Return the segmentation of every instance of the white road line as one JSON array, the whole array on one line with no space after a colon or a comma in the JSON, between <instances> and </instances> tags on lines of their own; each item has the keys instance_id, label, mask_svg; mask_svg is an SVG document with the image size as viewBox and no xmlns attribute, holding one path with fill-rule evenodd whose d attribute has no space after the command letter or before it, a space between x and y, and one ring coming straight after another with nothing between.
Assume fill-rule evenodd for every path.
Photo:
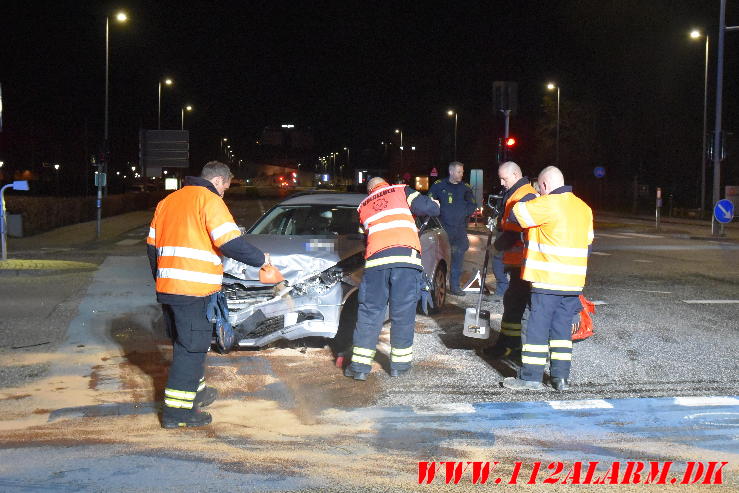
<instances>
[{"instance_id":1,"label":"white road line","mask_svg":"<svg viewBox=\"0 0 739 493\"><path fill-rule=\"evenodd\" d=\"M653 261L649 260L637 259L632 260L635 262L644 263L653 263Z\"/></svg>"},{"instance_id":2,"label":"white road line","mask_svg":"<svg viewBox=\"0 0 739 493\"><path fill-rule=\"evenodd\" d=\"M614 238L625 239L629 237L620 235L615 234L597 233L595 235L596 239L598 237Z\"/></svg>"},{"instance_id":3,"label":"white road line","mask_svg":"<svg viewBox=\"0 0 739 493\"><path fill-rule=\"evenodd\" d=\"M446 403L444 404L438 404L426 406L413 406L414 414L425 415L436 415L459 414L473 414L477 412L471 403Z\"/></svg>"},{"instance_id":4,"label":"white road line","mask_svg":"<svg viewBox=\"0 0 739 493\"><path fill-rule=\"evenodd\" d=\"M659 235L645 234L626 232L621 234L627 235L632 237L645 238L663 238L663 236Z\"/></svg>"},{"instance_id":5,"label":"white road line","mask_svg":"<svg viewBox=\"0 0 739 493\"><path fill-rule=\"evenodd\" d=\"M645 290L635 289L634 291L650 293L667 294L672 294L672 292L665 291L651 290Z\"/></svg>"},{"instance_id":6,"label":"white road line","mask_svg":"<svg viewBox=\"0 0 739 493\"><path fill-rule=\"evenodd\" d=\"M607 302L600 300L592 300L591 302L595 305L607 305Z\"/></svg>"},{"instance_id":7,"label":"white road line","mask_svg":"<svg viewBox=\"0 0 739 493\"><path fill-rule=\"evenodd\" d=\"M116 245L124 246L128 246L143 242L143 238L139 238L137 239L126 239L116 242Z\"/></svg>"},{"instance_id":8,"label":"white road line","mask_svg":"<svg viewBox=\"0 0 739 493\"><path fill-rule=\"evenodd\" d=\"M690 304L735 304L739 303L739 300L681 300L685 303Z\"/></svg>"},{"instance_id":9,"label":"white road line","mask_svg":"<svg viewBox=\"0 0 739 493\"><path fill-rule=\"evenodd\" d=\"M592 400L581 400L559 401L548 401L548 403L553 409L560 410L598 409L596 408L607 409L613 408L613 405L604 400L598 399Z\"/></svg>"},{"instance_id":10,"label":"white road line","mask_svg":"<svg viewBox=\"0 0 739 493\"><path fill-rule=\"evenodd\" d=\"M686 397L675 397L674 403L677 405L690 407L707 406L739 405L739 399L732 397L717 396L697 397L688 396Z\"/></svg>"},{"instance_id":11,"label":"white road line","mask_svg":"<svg viewBox=\"0 0 739 493\"><path fill-rule=\"evenodd\" d=\"M601 252L594 251L593 253L592 251L592 255L607 256L613 255L611 253Z\"/></svg>"}]
</instances>

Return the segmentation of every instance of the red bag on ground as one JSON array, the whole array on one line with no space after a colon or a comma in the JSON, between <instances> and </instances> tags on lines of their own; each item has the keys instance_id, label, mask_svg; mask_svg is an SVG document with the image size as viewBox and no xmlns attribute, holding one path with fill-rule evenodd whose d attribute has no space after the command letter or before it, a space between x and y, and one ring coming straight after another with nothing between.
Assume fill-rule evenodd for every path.
<instances>
[{"instance_id":1,"label":"red bag on ground","mask_svg":"<svg viewBox=\"0 0 739 493\"><path fill-rule=\"evenodd\" d=\"M591 315L595 313L595 304L586 299L583 295L578 295L582 305L582 309L575 318L572 325L572 340L575 341L586 339L594 334L593 327L593 321Z\"/></svg>"}]
</instances>

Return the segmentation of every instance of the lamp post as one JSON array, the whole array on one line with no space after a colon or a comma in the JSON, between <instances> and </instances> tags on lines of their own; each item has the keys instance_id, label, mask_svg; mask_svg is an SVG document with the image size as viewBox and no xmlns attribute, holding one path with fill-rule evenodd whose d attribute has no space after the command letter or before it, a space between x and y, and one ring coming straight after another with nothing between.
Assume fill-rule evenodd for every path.
<instances>
[{"instance_id":1,"label":"lamp post","mask_svg":"<svg viewBox=\"0 0 739 493\"><path fill-rule=\"evenodd\" d=\"M105 41L105 97L104 120L104 142L107 150L109 119L109 42L109 16L106 16ZM120 23L126 22L128 19L127 14L122 11L118 11L115 16L116 21Z\"/></svg>"},{"instance_id":2,"label":"lamp post","mask_svg":"<svg viewBox=\"0 0 739 493\"><path fill-rule=\"evenodd\" d=\"M191 105L187 105L181 109L181 130L184 130L184 119L185 111L187 111L189 112L193 110L193 108Z\"/></svg>"},{"instance_id":3,"label":"lamp post","mask_svg":"<svg viewBox=\"0 0 739 493\"><path fill-rule=\"evenodd\" d=\"M556 153L555 162L558 167L559 165L559 158L560 136L560 89L559 85L552 82L547 84L547 90L552 90L556 89L557 98L556 129Z\"/></svg>"},{"instance_id":4,"label":"lamp post","mask_svg":"<svg viewBox=\"0 0 739 493\"><path fill-rule=\"evenodd\" d=\"M707 95L708 73L709 41L709 37L706 33L705 38L705 50L704 73L704 88L703 111L702 151L701 162L701 192L699 209L702 217L705 205L706 177L706 161L707 151L706 147L707 131ZM699 39L704 35L698 30L694 30L690 32L690 37L693 39Z\"/></svg>"},{"instance_id":5,"label":"lamp post","mask_svg":"<svg viewBox=\"0 0 739 493\"><path fill-rule=\"evenodd\" d=\"M400 129L395 129L395 133L400 135L400 167L402 171L403 169L403 131Z\"/></svg>"},{"instance_id":6,"label":"lamp post","mask_svg":"<svg viewBox=\"0 0 739 493\"><path fill-rule=\"evenodd\" d=\"M161 129L161 101L162 83L161 79L158 83L158 120L157 129ZM173 79L167 78L163 81L165 85L170 86L173 84Z\"/></svg>"},{"instance_id":7,"label":"lamp post","mask_svg":"<svg viewBox=\"0 0 739 493\"><path fill-rule=\"evenodd\" d=\"M350 151L349 147L344 147L343 149L346 151L347 155L346 165L348 169L350 166ZM343 177L343 172L342 175Z\"/></svg>"},{"instance_id":8,"label":"lamp post","mask_svg":"<svg viewBox=\"0 0 739 493\"><path fill-rule=\"evenodd\" d=\"M451 117L452 116L454 116L454 154L453 152L454 161L457 161L457 135L458 117L458 113L455 111L451 109L447 111L447 115Z\"/></svg>"}]
</instances>

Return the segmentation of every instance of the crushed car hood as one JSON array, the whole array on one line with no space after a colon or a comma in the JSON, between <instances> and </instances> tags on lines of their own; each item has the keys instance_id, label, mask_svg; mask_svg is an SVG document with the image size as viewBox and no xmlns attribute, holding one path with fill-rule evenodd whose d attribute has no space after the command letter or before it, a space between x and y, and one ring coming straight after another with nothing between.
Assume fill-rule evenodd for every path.
<instances>
[{"instance_id":1,"label":"crushed car hood","mask_svg":"<svg viewBox=\"0 0 739 493\"><path fill-rule=\"evenodd\" d=\"M288 283L292 285L306 278L319 273L331 267L340 261L364 250L364 241L356 237L312 236L254 235L245 235L246 240L266 253L270 254L272 264L278 268ZM225 256L223 260L224 273L240 279L251 281L259 281L259 267L253 267Z\"/></svg>"}]
</instances>

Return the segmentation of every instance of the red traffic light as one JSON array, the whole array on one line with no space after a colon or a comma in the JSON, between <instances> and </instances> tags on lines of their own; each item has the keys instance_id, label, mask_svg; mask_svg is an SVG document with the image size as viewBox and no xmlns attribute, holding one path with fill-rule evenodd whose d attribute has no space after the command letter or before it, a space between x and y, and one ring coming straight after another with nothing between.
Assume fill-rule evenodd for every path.
<instances>
[{"instance_id":1,"label":"red traffic light","mask_svg":"<svg viewBox=\"0 0 739 493\"><path fill-rule=\"evenodd\" d=\"M506 147L510 147L508 148L515 146L516 142L516 139L513 137L508 137L505 141L505 143Z\"/></svg>"}]
</instances>

